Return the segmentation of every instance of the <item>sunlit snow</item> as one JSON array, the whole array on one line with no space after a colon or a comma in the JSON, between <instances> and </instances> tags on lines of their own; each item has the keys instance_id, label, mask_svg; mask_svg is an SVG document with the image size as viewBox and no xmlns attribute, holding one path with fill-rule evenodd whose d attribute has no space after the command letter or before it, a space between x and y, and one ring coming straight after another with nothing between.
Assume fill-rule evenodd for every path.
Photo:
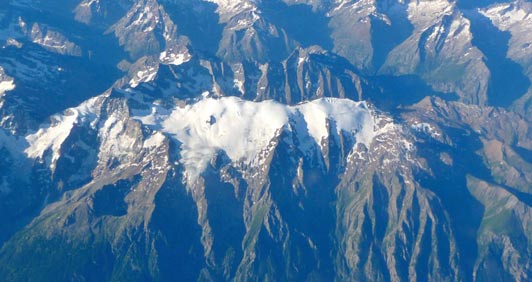
<instances>
[{"instance_id":1,"label":"sunlit snow","mask_svg":"<svg viewBox=\"0 0 532 282\"><path fill-rule=\"evenodd\" d=\"M52 125L46 125L42 127L36 132L27 136L26 139L29 145L24 151L27 156L31 158L43 158L46 151L51 150L52 154L50 159L46 161L53 171L54 170L56 161L59 159L61 152L61 146L71 133L73 127L77 124L88 119L88 120L92 120L96 118L94 111L94 105L99 98L98 96L85 102L78 107L69 109L63 115L56 115L52 117L54 121Z\"/></svg>"},{"instance_id":2,"label":"sunlit snow","mask_svg":"<svg viewBox=\"0 0 532 282\"><path fill-rule=\"evenodd\" d=\"M15 88L15 84L14 84L13 80L9 80L5 81L1 81L0 84L0 97L4 95L5 93L5 92L13 90Z\"/></svg>"},{"instance_id":3,"label":"sunlit snow","mask_svg":"<svg viewBox=\"0 0 532 282\"><path fill-rule=\"evenodd\" d=\"M205 168L212 157L220 150L224 151L232 161L253 161L262 149L266 148L272 139L287 125L302 116L306 124L303 132L297 129L298 136L302 143L308 142L310 137L319 145L322 139L328 137L327 120L334 120L338 132L343 131L351 133L358 143L365 143L368 147L374 137L374 122L373 115L364 102L358 102L342 99L320 99L294 106L287 106L273 101L255 102L246 101L233 97L228 97L219 99L206 98L194 104L176 108L169 112L154 106L149 114L138 114L135 118L140 121L172 136L181 142L181 156L187 172L192 177L199 175Z\"/></svg>"}]
</instances>

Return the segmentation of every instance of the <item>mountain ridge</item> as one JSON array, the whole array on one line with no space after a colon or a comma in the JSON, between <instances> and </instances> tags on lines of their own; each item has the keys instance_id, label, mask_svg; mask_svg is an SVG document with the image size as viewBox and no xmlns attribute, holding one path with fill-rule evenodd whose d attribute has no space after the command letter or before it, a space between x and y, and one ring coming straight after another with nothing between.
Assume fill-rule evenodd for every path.
<instances>
[{"instance_id":1,"label":"mountain ridge","mask_svg":"<svg viewBox=\"0 0 532 282\"><path fill-rule=\"evenodd\" d=\"M0 275L7 281L327 281L526 281L532 276L529 227L532 186L532 139L529 38L530 1L410 1L344 0L268 1L94 0L66 1L12 0L0 7L0 218L5 227L0 232Z\"/></svg>"}]
</instances>

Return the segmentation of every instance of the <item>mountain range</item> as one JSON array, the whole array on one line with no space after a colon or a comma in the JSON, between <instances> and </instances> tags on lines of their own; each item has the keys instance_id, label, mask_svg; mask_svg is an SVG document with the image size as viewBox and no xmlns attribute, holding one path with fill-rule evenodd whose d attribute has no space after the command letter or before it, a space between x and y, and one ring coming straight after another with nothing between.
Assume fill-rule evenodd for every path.
<instances>
[{"instance_id":1,"label":"mountain range","mask_svg":"<svg viewBox=\"0 0 532 282\"><path fill-rule=\"evenodd\" d=\"M532 275L532 2L523 0L5 0L0 7L0 241L0 276L2 281L530 281Z\"/></svg>"}]
</instances>

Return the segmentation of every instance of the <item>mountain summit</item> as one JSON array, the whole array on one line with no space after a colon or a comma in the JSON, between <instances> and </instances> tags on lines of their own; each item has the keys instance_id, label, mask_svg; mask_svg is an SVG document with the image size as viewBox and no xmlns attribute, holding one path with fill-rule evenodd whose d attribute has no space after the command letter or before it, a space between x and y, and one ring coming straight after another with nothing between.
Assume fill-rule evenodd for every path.
<instances>
[{"instance_id":1,"label":"mountain summit","mask_svg":"<svg viewBox=\"0 0 532 282\"><path fill-rule=\"evenodd\" d=\"M411 0L9 0L0 6L0 240L0 276L2 281L527 281L532 279L532 2L521 0Z\"/></svg>"}]
</instances>

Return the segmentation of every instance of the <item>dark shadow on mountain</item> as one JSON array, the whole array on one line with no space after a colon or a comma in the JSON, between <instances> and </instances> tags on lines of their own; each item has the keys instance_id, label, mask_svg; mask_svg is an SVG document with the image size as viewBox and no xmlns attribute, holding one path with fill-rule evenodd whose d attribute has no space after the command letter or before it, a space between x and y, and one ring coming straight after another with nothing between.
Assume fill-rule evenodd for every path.
<instances>
[{"instance_id":1,"label":"dark shadow on mountain","mask_svg":"<svg viewBox=\"0 0 532 282\"><path fill-rule=\"evenodd\" d=\"M450 221L456 240L458 251L461 255L460 260L460 267L465 274L464 281L473 281L472 275L478 252L477 234L484 212L484 207L469 191L467 184L467 175L472 175L480 179L490 178L490 172L483 164L482 158L473 152L481 148L482 144L477 136L471 131L452 128L444 128L457 146L453 147L427 139L417 144L419 155L426 159L431 170L437 174L431 175L422 172L416 176L422 186L434 192L441 201L444 210L448 212ZM453 166L448 166L439 159L439 152L447 152L452 158L454 162Z\"/></svg>"},{"instance_id":2,"label":"dark shadow on mountain","mask_svg":"<svg viewBox=\"0 0 532 282\"><path fill-rule=\"evenodd\" d=\"M453 93L444 93L433 90L432 87L416 75L395 76L385 75L375 77L370 81L381 88L377 91L372 92L368 98L380 108L386 110L395 110L397 107L402 106L412 105L420 101L427 96L436 96L448 101L454 101L458 99L457 95Z\"/></svg>"},{"instance_id":3,"label":"dark shadow on mountain","mask_svg":"<svg viewBox=\"0 0 532 282\"><path fill-rule=\"evenodd\" d=\"M9 75L15 78L16 87L6 98L6 108L13 104L17 108L23 103L24 111L19 113L24 121L33 127L32 122L39 124L45 121L50 115L78 105L89 98L100 94L109 88L123 74L116 66L118 62L128 57L119 45L117 39L112 35L103 35L104 30L93 29L70 18L62 18L40 13L34 10L24 10L24 20L30 25L36 22L44 24L66 35L70 41L81 47L82 53L80 57L57 54L27 40L20 40L24 44L20 49L12 47L0 49L0 63Z\"/></svg>"},{"instance_id":4,"label":"dark shadow on mountain","mask_svg":"<svg viewBox=\"0 0 532 282\"><path fill-rule=\"evenodd\" d=\"M223 31L224 25L220 24L218 15L216 12L217 4L203 1L177 1L175 4L170 1L164 1L162 4L172 20L178 26L178 33L187 37L191 40L192 49L209 54L213 55L217 53Z\"/></svg>"},{"instance_id":5,"label":"dark shadow on mountain","mask_svg":"<svg viewBox=\"0 0 532 282\"><path fill-rule=\"evenodd\" d=\"M345 70L349 70L355 73L359 74L360 72L346 59L333 53L319 54L321 53L313 53L308 56L313 60L321 64L327 65L329 68L335 72L345 72Z\"/></svg>"},{"instance_id":6,"label":"dark shadow on mountain","mask_svg":"<svg viewBox=\"0 0 532 282\"><path fill-rule=\"evenodd\" d=\"M212 274L220 281L230 281L235 275L243 256L242 244L246 231L244 220L243 194L247 188L246 181L240 180L237 188L228 182L223 181L223 178L220 172L222 168L232 162L225 152L219 151L213 165L209 165L202 175L205 182L205 199L208 204L207 209L207 219L211 228L213 242L212 247L212 251L217 265ZM240 174L237 170L231 167L227 171L232 174ZM242 179L241 174L236 179Z\"/></svg>"},{"instance_id":7,"label":"dark shadow on mountain","mask_svg":"<svg viewBox=\"0 0 532 282\"><path fill-rule=\"evenodd\" d=\"M106 240L101 240L102 233L95 235L90 232L85 232L86 240L73 240L66 235L60 234L51 237L43 232L42 221L14 235L0 251L0 275L3 281L27 281L31 280L48 281L71 281L75 276L84 281L112 281L112 276L120 260L116 258L114 251L117 250ZM142 281L144 280L131 278L124 280Z\"/></svg>"},{"instance_id":8,"label":"dark shadow on mountain","mask_svg":"<svg viewBox=\"0 0 532 282\"><path fill-rule=\"evenodd\" d=\"M153 246L157 253L157 266L160 276L160 281L174 281L178 278L181 281L197 281L201 270L205 265L204 250L200 240L202 233L200 225L198 223L198 208L191 195L183 184L181 177L182 171L174 167L169 172L167 179L154 198L155 205L149 225L149 229L153 235ZM171 155L171 162L175 161L179 153L180 144L176 142L170 142L170 151L177 153Z\"/></svg>"},{"instance_id":9,"label":"dark shadow on mountain","mask_svg":"<svg viewBox=\"0 0 532 282\"><path fill-rule=\"evenodd\" d=\"M505 185L497 183L496 185L500 186L508 192L517 198L518 200L527 205L530 207L532 207L532 196L530 193L526 193L512 187Z\"/></svg>"},{"instance_id":10,"label":"dark shadow on mountain","mask_svg":"<svg viewBox=\"0 0 532 282\"><path fill-rule=\"evenodd\" d=\"M528 206L532 207L532 196L531 191L524 192L521 190L504 184L499 181L496 181L495 177L490 176L488 181L504 189L508 192L514 196L520 201ZM526 149L518 146L512 146L512 149L524 160L532 164L532 151Z\"/></svg>"},{"instance_id":11,"label":"dark shadow on mountain","mask_svg":"<svg viewBox=\"0 0 532 282\"><path fill-rule=\"evenodd\" d=\"M386 14L391 22L391 25L378 18L373 16L371 18L371 43L373 47L373 54L372 63L375 71L378 71L385 62L389 52L405 40L412 34L413 26L408 19L408 15L407 10L408 6L396 3L391 3L391 1L382 1L377 3L377 11L380 13Z\"/></svg>"},{"instance_id":12,"label":"dark shadow on mountain","mask_svg":"<svg viewBox=\"0 0 532 282\"><path fill-rule=\"evenodd\" d=\"M53 179L53 186L58 188L50 196L50 200L55 200L61 197L65 191L72 190L83 186L89 183L93 178L92 172L96 167L98 163L97 153L86 147L88 145L99 144L98 136L98 132L89 127L74 125L69 135L62 145L61 152L62 153L57 161Z\"/></svg>"},{"instance_id":13,"label":"dark shadow on mountain","mask_svg":"<svg viewBox=\"0 0 532 282\"><path fill-rule=\"evenodd\" d=\"M77 21L73 17L66 17L63 15L72 15L70 12L62 14L56 11L52 13L44 13L42 10L26 9L23 12L25 22L29 24L37 23L46 25L64 34L71 41L79 46L83 49L83 57L90 61L83 66L89 67L93 64L101 64L93 71L100 71L100 75L109 75L113 74L104 72L106 68L101 69L103 66L116 68L116 65L123 59L127 58L128 54L123 50L114 34L109 34L105 27L93 27ZM116 69L115 77L120 74ZM119 78L117 76L112 82Z\"/></svg>"},{"instance_id":14,"label":"dark shadow on mountain","mask_svg":"<svg viewBox=\"0 0 532 282\"><path fill-rule=\"evenodd\" d=\"M532 150L527 149L519 146L512 146L512 149L524 160L532 164Z\"/></svg>"},{"instance_id":15,"label":"dark shadow on mountain","mask_svg":"<svg viewBox=\"0 0 532 282\"><path fill-rule=\"evenodd\" d=\"M122 216L127 214L127 204L124 199L127 194L131 189L140 179L140 177L136 177L136 180L131 181L127 180L120 180L113 184L103 186L103 187L94 194L93 203L93 208L95 216L102 216L106 215L111 216Z\"/></svg>"},{"instance_id":16,"label":"dark shadow on mountain","mask_svg":"<svg viewBox=\"0 0 532 282\"><path fill-rule=\"evenodd\" d=\"M219 77L230 79L234 76L230 68L227 68L225 75L211 76L208 69L202 66L199 60L194 59L178 66L168 65L160 65L155 80L147 83L141 83L137 88L143 93L149 93L151 97L145 97L145 99L152 100L160 98L175 97L181 99L190 99L197 98L202 92L211 90L215 79ZM216 67L218 62L212 62L213 74L219 70ZM221 87L226 86L222 82Z\"/></svg>"},{"instance_id":17,"label":"dark shadow on mountain","mask_svg":"<svg viewBox=\"0 0 532 282\"><path fill-rule=\"evenodd\" d=\"M333 42L330 36L330 31L328 25L330 20L323 14L312 11L312 6L304 4L289 5L277 0L275 1L262 1L261 9L265 18L286 31L289 37L301 43L303 47L308 47L314 45L318 45L327 50L332 50L333 46Z\"/></svg>"},{"instance_id":18,"label":"dark shadow on mountain","mask_svg":"<svg viewBox=\"0 0 532 282\"><path fill-rule=\"evenodd\" d=\"M272 228L281 239L287 243L284 251L279 243L273 242L265 236L261 236L264 251L269 252L269 256L278 258L275 268L295 281L304 281L311 276L320 277L320 281L333 281L334 273L332 251L334 247L331 241L334 231L336 219L335 217L334 202L336 198L335 189L339 182L338 173L339 144L334 140L326 146L329 153L329 171L325 171L314 163L310 158L320 158L320 155L304 156L298 151L294 151L293 146L282 141L274 151L268 175L271 182L269 186L272 199L283 222L274 221L277 225ZM300 158L304 159L302 164L303 176L303 184L296 184L293 180L297 178L298 162ZM284 130L278 139L282 140L294 138L291 134ZM290 236L284 235L282 231L283 226L288 226ZM310 248L308 243L309 239L315 244L315 248ZM297 122L302 122L305 128L304 120L298 118ZM292 265L298 265L297 269L293 270ZM261 259L267 259L265 253ZM272 217L275 211L270 211ZM335 129L329 130L336 133Z\"/></svg>"},{"instance_id":19,"label":"dark shadow on mountain","mask_svg":"<svg viewBox=\"0 0 532 282\"><path fill-rule=\"evenodd\" d=\"M6 240L7 240L39 214L42 208L43 202L47 192L48 186L38 184L34 185L29 184L32 179L18 179L18 176L11 180L9 176L16 176L22 172L17 171L18 167L15 162L17 157L12 155L4 146L0 146L0 178L2 182L9 181L10 189L3 188L0 194L0 222L2 222L2 228L0 231L0 249Z\"/></svg>"},{"instance_id":20,"label":"dark shadow on mountain","mask_svg":"<svg viewBox=\"0 0 532 282\"><path fill-rule=\"evenodd\" d=\"M387 187L382 182L376 174L374 173L372 183L373 197L373 202L371 206L374 216L374 223L373 230L365 230L373 242L371 251L372 253L373 261L376 265L379 272L381 273L383 281L391 281L390 273L385 256L386 246L383 242L385 242L385 237L390 219L389 210L388 210L390 203L390 196ZM367 214L365 216L365 220L368 220L372 217ZM368 213L366 209L364 213ZM367 208L370 208L368 204Z\"/></svg>"},{"instance_id":21,"label":"dark shadow on mountain","mask_svg":"<svg viewBox=\"0 0 532 282\"><path fill-rule=\"evenodd\" d=\"M19 66L6 62L4 65L7 73L15 79L17 87L6 98L6 105L23 106L24 110L19 116L25 122L29 122L34 121L38 124L45 122L48 117L55 113L59 113L68 108L76 106L90 98L99 95L112 86L113 82L119 77L119 73L116 69L100 65L92 65L87 61L80 58L72 57L57 57L59 64L56 69L49 68L50 76L45 79L41 79L32 77L28 77L18 72ZM28 63L25 67L37 67L37 65L30 62L32 55L27 53L19 55L29 57ZM0 62L4 63L2 56L5 52L0 52ZM26 61L22 57L20 61ZM49 58L52 62L55 59Z\"/></svg>"},{"instance_id":22,"label":"dark shadow on mountain","mask_svg":"<svg viewBox=\"0 0 532 282\"><path fill-rule=\"evenodd\" d=\"M405 75L401 76L385 75L381 75L370 77L365 77L345 58L328 52L327 55L319 54L310 54L311 61L327 66L333 73L341 74L350 71L359 76L365 84L364 91L360 97L364 100L368 99L374 103L381 109L391 111L396 109L397 107L415 104L427 96L435 96L447 101L457 101L460 97L455 93L445 93L436 91L425 81L416 75ZM358 94L356 88L346 92L347 98L354 100L359 100Z\"/></svg>"},{"instance_id":23,"label":"dark shadow on mountain","mask_svg":"<svg viewBox=\"0 0 532 282\"><path fill-rule=\"evenodd\" d=\"M488 87L488 103L493 106L507 107L527 92L530 86L530 81L524 74L521 66L507 57L508 47L508 43L511 36L509 32L504 32L495 27L489 19L481 15L475 11L467 11L466 16L471 20L471 30L474 35L473 40L473 44L479 48L485 56L485 62L491 73L491 77Z\"/></svg>"}]
</instances>

